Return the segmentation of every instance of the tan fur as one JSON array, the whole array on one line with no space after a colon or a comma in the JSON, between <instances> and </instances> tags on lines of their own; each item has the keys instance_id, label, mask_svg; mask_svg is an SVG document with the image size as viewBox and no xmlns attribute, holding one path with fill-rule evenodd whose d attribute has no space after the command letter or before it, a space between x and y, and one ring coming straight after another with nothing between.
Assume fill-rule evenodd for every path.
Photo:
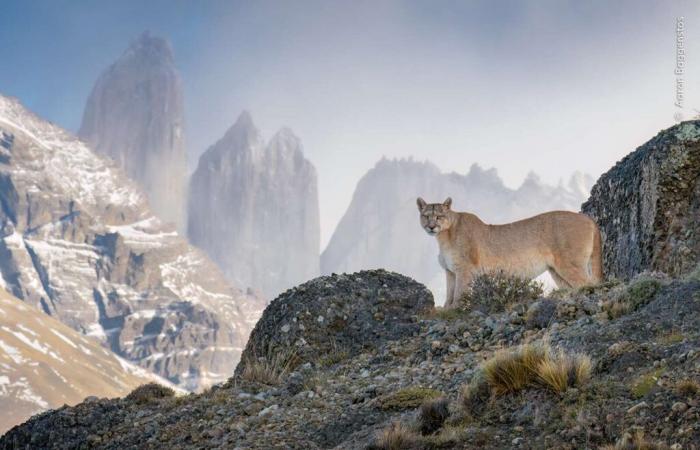
<instances>
[{"instance_id":1,"label":"tan fur","mask_svg":"<svg viewBox=\"0 0 700 450\"><path fill-rule=\"evenodd\" d=\"M578 287L599 283L603 281L600 231L594 221L585 215L566 211L554 211L504 225L492 225L484 223L474 214L452 211L449 197L444 203L428 204L420 197L417 202L421 217L421 224L427 233L436 237L440 248L439 262L446 272L447 294L445 307L454 307L466 291L475 274L486 271L501 270L526 278L535 278L547 270L559 287Z\"/></svg>"}]
</instances>

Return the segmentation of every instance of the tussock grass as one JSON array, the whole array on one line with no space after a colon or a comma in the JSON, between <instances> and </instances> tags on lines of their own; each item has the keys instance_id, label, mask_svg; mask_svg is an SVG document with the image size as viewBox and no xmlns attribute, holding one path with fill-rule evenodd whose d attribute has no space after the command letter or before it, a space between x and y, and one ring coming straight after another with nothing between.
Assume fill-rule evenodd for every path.
<instances>
[{"instance_id":1,"label":"tussock grass","mask_svg":"<svg viewBox=\"0 0 700 450\"><path fill-rule=\"evenodd\" d=\"M246 361L241 375L241 379L246 381L259 383L267 385L277 385L281 383L286 375L293 370L297 362L297 356L295 351L281 351L279 352L269 352L266 357L252 358Z\"/></svg>"},{"instance_id":2,"label":"tussock grass","mask_svg":"<svg viewBox=\"0 0 700 450\"><path fill-rule=\"evenodd\" d=\"M700 383L694 380L688 379L679 381L676 385L676 390L679 395L690 397L700 394Z\"/></svg>"},{"instance_id":3,"label":"tussock grass","mask_svg":"<svg viewBox=\"0 0 700 450\"><path fill-rule=\"evenodd\" d=\"M407 426L399 422L394 422L388 427L378 433L374 444L369 447L370 449L379 450L403 450L420 448L421 436L417 433Z\"/></svg>"},{"instance_id":4,"label":"tussock grass","mask_svg":"<svg viewBox=\"0 0 700 450\"><path fill-rule=\"evenodd\" d=\"M626 433L614 444L601 447L600 450L668 450L669 448L666 444L647 441L644 436L643 432L639 431L633 434Z\"/></svg>"},{"instance_id":5,"label":"tussock grass","mask_svg":"<svg viewBox=\"0 0 700 450\"><path fill-rule=\"evenodd\" d=\"M497 353L482 366L484 377L494 395L502 395L507 393L516 392L529 387L540 387L548 389L556 393L561 393L574 386L580 386L586 383L590 377L591 367L591 359L584 355L568 355L561 351L554 351L547 345L526 344L513 350L503 350Z\"/></svg>"}]
</instances>

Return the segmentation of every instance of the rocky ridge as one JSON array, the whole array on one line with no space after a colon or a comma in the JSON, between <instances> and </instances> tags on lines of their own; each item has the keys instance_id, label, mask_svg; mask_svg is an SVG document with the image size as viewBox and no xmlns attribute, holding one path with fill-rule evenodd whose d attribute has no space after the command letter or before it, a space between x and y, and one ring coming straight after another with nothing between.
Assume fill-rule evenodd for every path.
<instances>
[{"instance_id":1,"label":"rocky ridge","mask_svg":"<svg viewBox=\"0 0 700 450\"><path fill-rule=\"evenodd\" d=\"M93 153L86 145L63 130L35 116L14 99L0 96L0 262L1 284L9 292L80 332L94 337L118 355L187 389L195 389L225 380L232 372L261 306L260 299L232 287L211 261L153 215L141 190L110 161Z\"/></svg>"},{"instance_id":2,"label":"rocky ridge","mask_svg":"<svg viewBox=\"0 0 700 450\"><path fill-rule=\"evenodd\" d=\"M431 313L415 316L416 332L396 339L377 340L371 348L339 358L327 358L320 347L316 361L300 362L273 385L239 376L204 393L176 398L155 398L145 403L126 399L89 402L37 416L0 438L0 448L24 448L28 445L54 448L86 446L93 448L256 448L327 448L354 449L376 447L378 434L396 421L415 428L422 401L444 395L449 401L450 421L409 448L596 448L618 440L625 432L643 429L648 439L681 448L695 448L700 436L700 389L690 388L700 382L700 280L696 276L676 281L650 273L627 284L607 284L578 291L558 292L554 298L518 304L503 313ZM491 397L469 416L459 418L460 390L479 377L480 365L500 349L545 341L564 350L586 353L594 361L590 382L559 394L532 388L517 393ZM352 298L353 292L341 290L345 285L371 292L371 280L395 277L385 272L364 272L359 274L318 278L288 297L284 303L311 301L313 289L326 289L328 282L340 290L335 295ZM622 299L636 299L636 308L612 317L607 304ZM555 308L542 308L546 302L555 302ZM388 317L383 326L392 327Z\"/></svg>"}]
</instances>

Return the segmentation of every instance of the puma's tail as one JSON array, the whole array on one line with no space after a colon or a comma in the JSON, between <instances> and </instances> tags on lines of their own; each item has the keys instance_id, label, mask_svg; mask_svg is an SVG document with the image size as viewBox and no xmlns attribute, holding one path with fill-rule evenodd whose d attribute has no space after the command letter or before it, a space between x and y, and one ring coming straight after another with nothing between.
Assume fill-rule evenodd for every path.
<instances>
[{"instance_id":1,"label":"puma's tail","mask_svg":"<svg viewBox=\"0 0 700 450\"><path fill-rule=\"evenodd\" d=\"M593 279L594 283L600 283L604 281L604 277L602 263L602 243L601 234L599 229L596 225L594 232L593 239L593 246L590 259L590 264L591 272Z\"/></svg>"}]
</instances>

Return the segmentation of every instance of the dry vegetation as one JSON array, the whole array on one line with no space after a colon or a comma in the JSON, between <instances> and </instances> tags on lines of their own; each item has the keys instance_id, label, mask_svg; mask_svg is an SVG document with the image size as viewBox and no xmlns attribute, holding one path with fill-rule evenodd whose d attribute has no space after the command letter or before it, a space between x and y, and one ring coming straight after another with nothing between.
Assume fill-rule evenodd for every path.
<instances>
[{"instance_id":1,"label":"dry vegetation","mask_svg":"<svg viewBox=\"0 0 700 450\"><path fill-rule=\"evenodd\" d=\"M266 357L252 358L246 361L241 375L241 379L246 381L259 383L267 385L276 385L280 384L286 375L296 366L297 360L296 353L290 351L280 352L274 352L270 351Z\"/></svg>"},{"instance_id":2,"label":"dry vegetation","mask_svg":"<svg viewBox=\"0 0 700 450\"><path fill-rule=\"evenodd\" d=\"M557 393L561 393L570 387L581 386L589 379L591 370L591 361L586 355L568 355L562 351L554 351L547 345L526 344L513 350L502 350L482 366L484 377L495 396L518 391L530 387L543 387Z\"/></svg>"},{"instance_id":3,"label":"dry vegetation","mask_svg":"<svg viewBox=\"0 0 700 450\"><path fill-rule=\"evenodd\" d=\"M640 431L633 434L627 433L619 440L615 444L602 447L600 450L666 450L670 447L662 443L649 442L644 436L643 432Z\"/></svg>"},{"instance_id":4,"label":"dry vegetation","mask_svg":"<svg viewBox=\"0 0 700 450\"><path fill-rule=\"evenodd\" d=\"M409 427L399 422L393 422L390 426L379 432L375 444L369 448L377 450L403 450L417 448L420 441L420 435L419 435Z\"/></svg>"}]
</instances>

